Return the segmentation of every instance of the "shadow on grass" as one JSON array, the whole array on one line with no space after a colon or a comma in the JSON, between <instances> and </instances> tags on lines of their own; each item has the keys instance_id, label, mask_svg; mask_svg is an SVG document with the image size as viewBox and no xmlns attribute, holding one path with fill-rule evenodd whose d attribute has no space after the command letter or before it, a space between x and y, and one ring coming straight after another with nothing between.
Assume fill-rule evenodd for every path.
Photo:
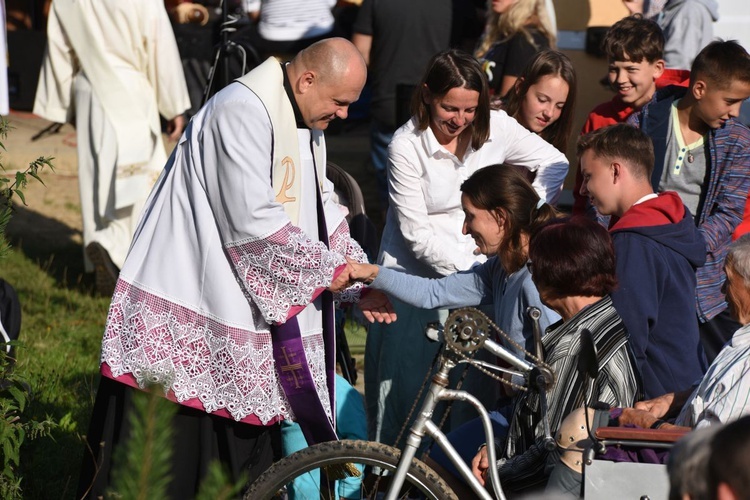
<instances>
[{"instance_id":1,"label":"shadow on grass","mask_svg":"<svg viewBox=\"0 0 750 500\"><path fill-rule=\"evenodd\" d=\"M77 373L67 377L60 378L57 383L66 385L69 389L82 395L78 405L64 407L58 402L45 402L38 398L33 399L29 406L27 414L39 420L49 416L58 421L65 416L64 412L69 411L74 428L60 428L53 430L51 438L27 439L22 448L22 460L21 467L23 483L24 498L35 499L73 499L75 496L80 468L84 455L93 456L86 448L85 435L88 431L88 424L93 405L94 392L98 385L99 375L95 372L85 374ZM38 473L45 470L44 474Z\"/></svg>"},{"instance_id":2,"label":"shadow on grass","mask_svg":"<svg viewBox=\"0 0 750 500\"><path fill-rule=\"evenodd\" d=\"M83 293L90 294L94 293L94 284L93 273L84 273L82 245L75 240L80 240L80 231L54 219L45 216L26 207L15 205L14 213L7 230L7 237L12 247L21 252L54 280L58 286L68 289L74 289Z\"/></svg>"}]
</instances>

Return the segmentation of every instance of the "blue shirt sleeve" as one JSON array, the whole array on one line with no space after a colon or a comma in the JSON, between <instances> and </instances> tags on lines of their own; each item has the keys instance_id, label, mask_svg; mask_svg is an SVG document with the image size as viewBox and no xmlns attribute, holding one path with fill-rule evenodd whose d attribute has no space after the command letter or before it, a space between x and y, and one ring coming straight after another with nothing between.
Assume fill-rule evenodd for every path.
<instances>
[{"instance_id":1,"label":"blue shirt sleeve","mask_svg":"<svg viewBox=\"0 0 750 500\"><path fill-rule=\"evenodd\" d=\"M492 304L492 292L485 263L476 266L466 271L461 271L439 279L424 278L381 267L376 278L370 286L386 293L412 306L425 309L465 307L488 304Z\"/></svg>"}]
</instances>

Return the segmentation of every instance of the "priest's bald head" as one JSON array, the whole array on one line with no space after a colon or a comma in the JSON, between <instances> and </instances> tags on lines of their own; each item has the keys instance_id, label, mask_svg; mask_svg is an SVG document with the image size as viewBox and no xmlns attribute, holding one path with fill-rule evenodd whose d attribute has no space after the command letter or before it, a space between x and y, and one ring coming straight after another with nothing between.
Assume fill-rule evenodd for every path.
<instances>
[{"instance_id":1,"label":"priest's bald head","mask_svg":"<svg viewBox=\"0 0 750 500\"><path fill-rule=\"evenodd\" d=\"M349 105L358 99L366 80L366 65L363 58L352 43L342 38L329 38L315 43L298 53L288 66L287 71L295 98L306 125L313 129L324 130L335 117L343 119L347 117Z\"/></svg>"}]
</instances>

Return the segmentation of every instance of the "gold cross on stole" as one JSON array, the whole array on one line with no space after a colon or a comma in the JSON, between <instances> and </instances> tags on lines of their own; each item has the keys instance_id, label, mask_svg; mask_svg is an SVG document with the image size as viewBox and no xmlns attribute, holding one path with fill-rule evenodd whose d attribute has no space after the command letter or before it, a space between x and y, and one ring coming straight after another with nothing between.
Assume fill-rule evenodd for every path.
<instances>
[{"instance_id":1,"label":"gold cross on stole","mask_svg":"<svg viewBox=\"0 0 750 500\"><path fill-rule=\"evenodd\" d=\"M300 388L299 382L299 378L303 378L304 374L297 374L297 371L302 369L302 365L300 362L294 363L291 362L296 358L296 354L294 352L290 353L287 353L286 346L281 347L286 364L281 366L281 373L287 373L292 376L295 384L295 388L298 389Z\"/></svg>"}]
</instances>

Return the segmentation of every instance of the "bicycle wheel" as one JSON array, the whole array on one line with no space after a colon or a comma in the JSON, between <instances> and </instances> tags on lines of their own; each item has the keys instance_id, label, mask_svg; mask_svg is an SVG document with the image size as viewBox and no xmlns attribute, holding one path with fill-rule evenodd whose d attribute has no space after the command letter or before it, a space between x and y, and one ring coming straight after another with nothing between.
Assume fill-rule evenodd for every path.
<instances>
[{"instance_id":1,"label":"bicycle wheel","mask_svg":"<svg viewBox=\"0 0 750 500\"><path fill-rule=\"evenodd\" d=\"M277 462L254 482L244 496L245 500L292 499L369 499L382 498L389 488L392 476L396 469L400 455L400 450L378 443L355 440L344 440L317 444L294 453ZM457 499L454 493L435 472L419 460L414 459L398 498Z\"/></svg>"}]
</instances>

